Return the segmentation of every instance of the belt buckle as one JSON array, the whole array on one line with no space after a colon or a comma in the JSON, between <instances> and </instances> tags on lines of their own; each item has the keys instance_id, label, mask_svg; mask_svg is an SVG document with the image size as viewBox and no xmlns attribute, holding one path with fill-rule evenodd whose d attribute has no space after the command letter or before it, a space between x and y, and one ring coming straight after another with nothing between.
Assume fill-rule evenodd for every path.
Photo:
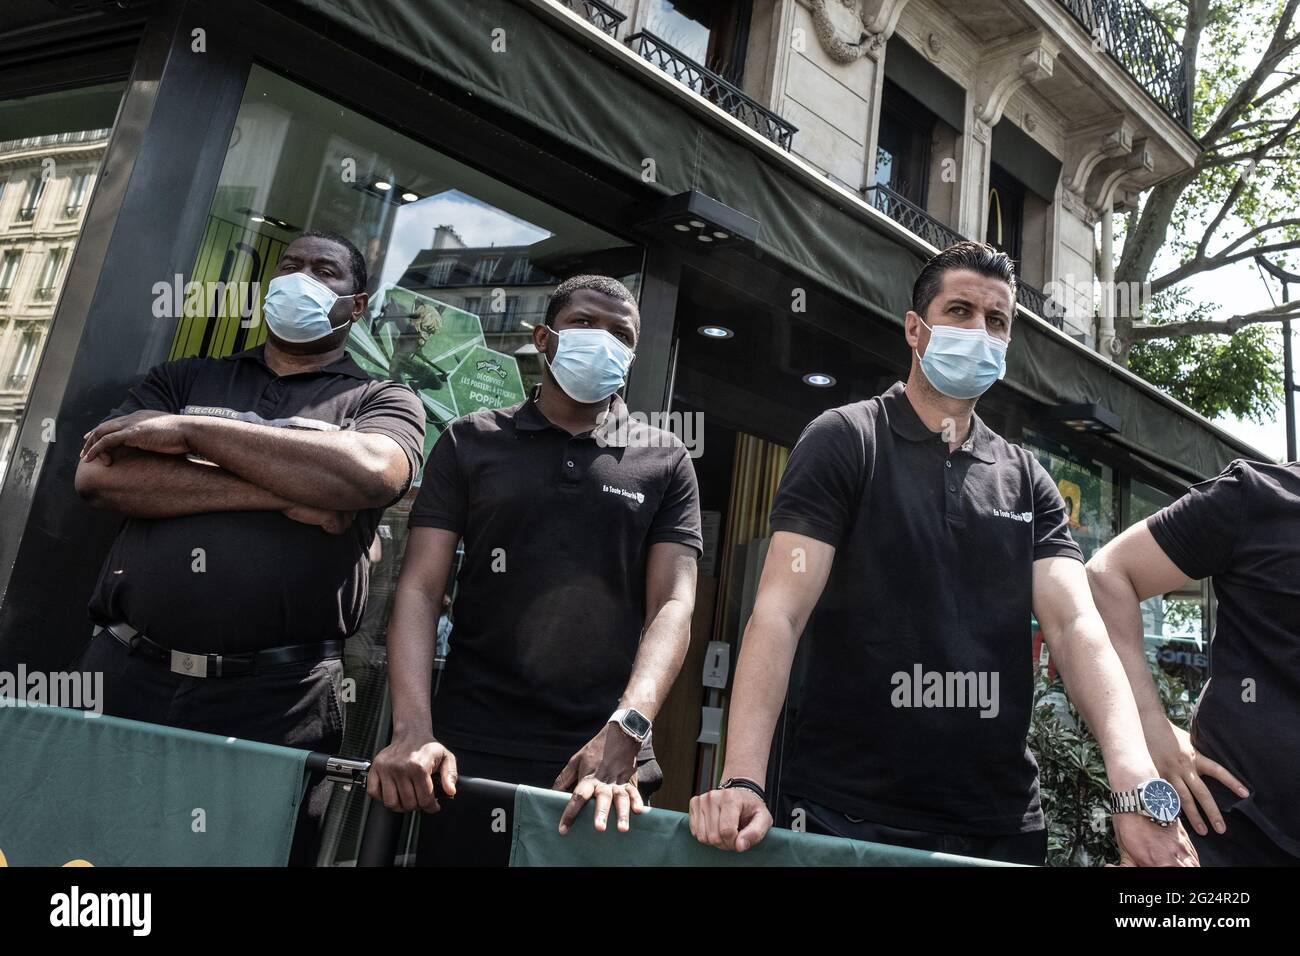
<instances>
[{"instance_id":1,"label":"belt buckle","mask_svg":"<svg viewBox=\"0 0 1300 956\"><path fill-rule=\"evenodd\" d=\"M208 677L208 654L191 654L172 650L169 668L173 673L194 677Z\"/></svg>"}]
</instances>

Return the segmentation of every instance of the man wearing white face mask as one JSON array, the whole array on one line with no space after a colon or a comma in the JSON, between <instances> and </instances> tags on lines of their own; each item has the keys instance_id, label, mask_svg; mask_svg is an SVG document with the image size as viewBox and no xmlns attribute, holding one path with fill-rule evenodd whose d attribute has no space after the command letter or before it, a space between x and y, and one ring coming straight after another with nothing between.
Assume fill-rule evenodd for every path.
<instances>
[{"instance_id":1,"label":"man wearing white face mask","mask_svg":"<svg viewBox=\"0 0 1300 956\"><path fill-rule=\"evenodd\" d=\"M774 819L765 794L768 756L797 644L807 630L809 658L791 756L783 771L779 822L816 832L888 844L1021 863L1044 863L1047 845L1035 763L1026 744L1032 698L1031 611L1038 620L1071 696L1100 743L1116 799L1113 821L1124 863L1192 865L1196 858L1178 821L1177 793L1159 777L1143 741L1136 705L1093 602L1059 491L1033 456L992 432L973 411L977 398L1003 376L1015 302L1015 276L1008 256L968 241L931 258L917 279L903 331L913 355L908 379L875 398L825 412L808 425L792 452L771 513L773 536L742 645L732 694L723 786L691 800L691 830L701 842L741 852L763 839Z\"/></svg>"},{"instance_id":2,"label":"man wearing white face mask","mask_svg":"<svg viewBox=\"0 0 1300 956\"><path fill-rule=\"evenodd\" d=\"M80 668L103 673L105 711L119 716L318 751L337 752L344 734L341 701L343 641L358 628L367 599L368 557L382 510L406 492L420 465L425 416L419 399L404 385L373 380L344 353L351 323L366 313L366 265L355 245L335 233L307 232L286 247L262 305L268 330L266 344L225 358L189 358L156 366L99 427L87 434L76 476L76 490L93 504L126 516L101 573L89 607L96 627ZM299 825L291 863L310 862L313 827ZM320 820L329 784L315 788L305 813L310 821Z\"/></svg>"},{"instance_id":3,"label":"man wearing white face mask","mask_svg":"<svg viewBox=\"0 0 1300 956\"><path fill-rule=\"evenodd\" d=\"M419 864L505 865L512 831L500 817L500 802L455 794L458 773L573 792L558 826L565 833L587 801L594 802L593 826L604 831L612 810L618 830L629 829L632 813L644 811L638 784L651 769L650 727L686 655L701 539L697 484L687 449L673 436L633 421L618 394L631 365L639 332L637 302L623 285L605 276L577 276L557 287L533 339L545 367L542 381L520 406L476 412L453 422L432 451L410 521L411 529L388 631L394 741L375 758L368 791L396 811L421 810ZM431 702L431 677L439 604L459 541L466 548L454 608L456 625L438 694Z\"/></svg>"}]
</instances>

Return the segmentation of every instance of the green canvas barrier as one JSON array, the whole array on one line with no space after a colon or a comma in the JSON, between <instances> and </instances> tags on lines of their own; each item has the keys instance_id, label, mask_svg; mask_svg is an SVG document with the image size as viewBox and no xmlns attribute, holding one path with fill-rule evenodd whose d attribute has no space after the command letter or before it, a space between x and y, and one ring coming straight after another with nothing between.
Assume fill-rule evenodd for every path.
<instances>
[{"instance_id":1,"label":"green canvas barrier","mask_svg":"<svg viewBox=\"0 0 1300 956\"><path fill-rule=\"evenodd\" d=\"M283 866L287 862L297 813L305 788L307 751L194 732L62 708L7 705L0 706L0 860L11 866L61 866L73 862L102 866Z\"/></svg>"},{"instance_id":2,"label":"green canvas barrier","mask_svg":"<svg viewBox=\"0 0 1300 956\"><path fill-rule=\"evenodd\" d=\"M887 866L1009 866L1013 864L791 831L774 827L760 844L742 853L725 852L699 843L690 833L688 815L660 808L633 817L629 833L618 833L612 822L603 834L592 827L590 809L586 807L566 836L558 834L558 822L569 795L520 785L516 790L510 866L518 867L559 866L659 866L723 867L732 866Z\"/></svg>"}]
</instances>

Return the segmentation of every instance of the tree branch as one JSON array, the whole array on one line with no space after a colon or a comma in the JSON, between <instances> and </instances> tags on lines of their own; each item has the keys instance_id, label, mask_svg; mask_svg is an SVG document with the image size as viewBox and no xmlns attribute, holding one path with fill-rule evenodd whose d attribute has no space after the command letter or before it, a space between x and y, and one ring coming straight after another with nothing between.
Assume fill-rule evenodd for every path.
<instances>
[{"instance_id":1,"label":"tree branch","mask_svg":"<svg viewBox=\"0 0 1300 956\"><path fill-rule=\"evenodd\" d=\"M1130 327L1129 335L1130 341L1146 341L1158 339L1176 339L1205 334L1218 334L1230 336L1248 326L1300 318L1300 299L1254 312L1236 315L1223 319L1199 319L1155 324L1135 323Z\"/></svg>"}]
</instances>

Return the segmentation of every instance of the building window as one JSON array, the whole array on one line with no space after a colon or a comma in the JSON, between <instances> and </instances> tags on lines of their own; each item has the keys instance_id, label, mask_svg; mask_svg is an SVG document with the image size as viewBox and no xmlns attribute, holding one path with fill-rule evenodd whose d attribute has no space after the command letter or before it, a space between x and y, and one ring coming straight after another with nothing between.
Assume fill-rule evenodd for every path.
<instances>
[{"instance_id":1,"label":"building window","mask_svg":"<svg viewBox=\"0 0 1300 956\"><path fill-rule=\"evenodd\" d=\"M29 222L33 221L45 188L45 178L39 173L28 178L27 187L17 213L17 222Z\"/></svg>"},{"instance_id":2,"label":"building window","mask_svg":"<svg viewBox=\"0 0 1300 956\"><path fill-rule=\"evenodd\" d=\"M86 199L91 174L85 170L76 174L73 178L63 212L64 218L73 218L79 213Z\"/></svg>"},{"instance_id":3,"label":"building window","mask_svg":"<svg viewBox=\"0 0 1300 956\"><path fill-rule=\"evenodd\" d=\"M36 358L39 353L40 335L36 330L30 329L21 333L18 350L6 380L6 385L9 390L22 390L26 388Z\"/></svg>"},{"instance_id":4,"label":"building window","mask_svg":"<svg viewBox=\"0 0 1300 956\"><path fill-rule=\"evenodd\" d=\"M55 298L62 267L67 254L67 248L56 248L49 252L40 280L33 296L34 300L40 302L49 302Z\"/></svg>"},{"instance_id":5,"label":"building window","mask_svg":"<svg viewBox=\"0 0 1300 956\"><path fill-rule=\"evenodd\" d=\"M988 199L986 242L1005 253L1018 263L1021 258L1026 190L1023 184L996 164L990 163L990 187Z\"/></svg>"},{"instance_id":6,"label":"building window","mask_svg":"<svg viewBox=\"0 0 1300 956\"><path fill-rule=\"evenodd\" d=\"M501 260L501 256L482 256L478 261L471 282L484 285L491 283L497 268Z\"/></svg>"},{"instance_id":7,"label":"building window","mask_svg":"<svg viewBox=\"0 0 1300 956\"><path fill-rule=\"evenodd\" d=\"M885 79L882 98L876 157L876 182L885 186L922 209L926 208L930 163L930 143L938 117L892 81Z\"/></svg>"},{"instance_id":8,"label":"building window","mask_svg":"<svg viewBox=\"0 0 1300 956\"><path fill-rule=\"evenodd\" d=\"M428 280L430 287L437 288L444 287L448 285L456 260L455 256L448 256L437 260L429 273Z\"/></svg>"},{"instance_id":9,"label":"building window","mask_svg":"<svg viewBox=\"0 0 1300 956\"><path fill-rule=\"evenodd\" d=\"M646 24L646 29L699 64L739 86L742 82L752 4L751 0L652 0Z\"/></svg>"},{"instance_id":10,"label":"building window","mask_svg":"<svg viewBox=\"0 0 1300 956\"><path fill-rule=\"evenodd\" d=\"M3 260L0 260L0 303L8 303L11 293L22 257L22 250L9 250L4 253Z\"/></svg>"}]
</instances>

